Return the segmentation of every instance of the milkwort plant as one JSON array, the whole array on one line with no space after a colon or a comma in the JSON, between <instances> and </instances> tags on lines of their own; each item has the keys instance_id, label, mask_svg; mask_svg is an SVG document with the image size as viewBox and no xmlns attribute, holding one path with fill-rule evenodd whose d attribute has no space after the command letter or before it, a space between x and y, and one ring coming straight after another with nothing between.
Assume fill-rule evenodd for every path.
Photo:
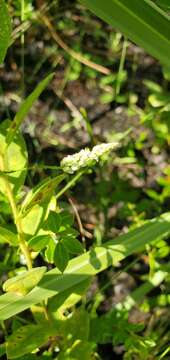
<instances>
[{"instance_id":1,"label":"milkwort plant","mask_svg":"<svg viewBox=\"0 0 170 360\"><path fill-rule=\"evenodd\" d=\"M74 220L71 213L63 209L58 201L62 195L80 179L88 170L97 165L99 161L116 149L120 141L104 144L99 144L90 149L84 149L73 155L66 156L56 170L56 176L46 178L26 193L24 186L25 180L29 169L27 149L20 127L33 104L52 79L54 74L49 74L24 101L12 122L8 119L3 121L0 126L0 196L1 212L0 241L6 249L11 249L8 253L12 260L13 267L8 267L8 258L4 259L1 271L8 275L8 279L3 282L2 288L4 293L0 297L0 321L4 336L4 340L0 347L0 356L6 355L8 359L40 359L77 360L81 358L85 360L101 359L97 352L97 344L103 344L109 342L115 345L124 343L126 352L124 359L148 359L150 352L156 345L156 340L148 337L142 338L140 334L141 326L129 324L127 315L130 309L155 286L157 286L166 278L168 270L157 267L155 272L148 281L128 297L112 311L99 318L87 310L84 297L93 276L109 267L115 265L125 258L164 236L170 232L170 213L162 214L159 218L153 219L140 227L116 238L100 246L92 247L88 252L78 238L79 233L74 227ZM10 20L4 0L0 0L0 59L2 63L10 41L10 35L11 31ZM167 355L168 348L163 350L160 359ZM37 266L37 259L41 259L42 266ZM104 5L98 0L99 9Z\"/></svg>"}]
</instances>

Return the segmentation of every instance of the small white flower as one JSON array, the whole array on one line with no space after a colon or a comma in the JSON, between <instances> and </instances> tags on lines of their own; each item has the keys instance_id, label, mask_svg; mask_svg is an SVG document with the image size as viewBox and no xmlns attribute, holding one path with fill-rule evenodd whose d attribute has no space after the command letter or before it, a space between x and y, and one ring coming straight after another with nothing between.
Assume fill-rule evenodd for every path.
<instances>
[{"instance_id":1,"label":"small white flower","mask_svg":"<svg viewBox=\"0 0 170 360\"><path fill-rule=\"evenodd\" d=\"M101 157L109 152L118 146L118 142L114 142L110 143L104 143L94 146L92 150L90 152L89 148L84 149L80 151L80 152L73 155L69 155L64 158L61 162L61 166L64 172L72 174L82 168L86 167L90 167L100 160Z\"/></svg>"}]
</instances>

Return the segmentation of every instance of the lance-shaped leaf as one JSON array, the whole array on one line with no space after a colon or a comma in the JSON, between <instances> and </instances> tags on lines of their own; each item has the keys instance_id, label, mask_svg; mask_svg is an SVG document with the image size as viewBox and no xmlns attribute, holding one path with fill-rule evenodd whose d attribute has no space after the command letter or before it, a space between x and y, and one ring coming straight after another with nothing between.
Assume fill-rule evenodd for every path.
<instances>
[{"instance_id":1,"label":"lance-shaped leaf","mask_svg":"<svg viewBox=\"0 0 170 360\"><path fill-rule=\"evenodd\" d=\"M11 25L10 18L8 12L7 7L4 0L0 0L0 63L2 63L6 54L10 41L11 33Z\"/></svg>"},{"instance_id":2,"label":"lance-shaped leaf","mask_svg":"<svg viewBox=\"0 0 170 360\"><path fill-rule=\"evenodd\" d=\"M31 208L36 205L42 204L45 200L50 198L52 195L55 189L63 180L66 176L67 175L61 174L63 175L59 175L53 178L50 177L46 179L41 182L34 188L28 193L22 205L21 210L23 215L26 215Z\"/></svg>"},{"instance_id":3,"label":"lance-shaped leaf","mask_svg":"<svg viewBox=\"0 0 170 360\"><path fill-rule=\"evenodd\" d=\"M44 266L38 268L32 269L7 280L3 285L3 290L7 292L10 292L23 295L27 294L30 291L37 285L43 276L46 271L46 267Z\"/></svg>"},{"instance_id":4,"label":"lance-shaped leaf","mask_svg":"<svg viewBox=\"0 0 170 360\"><path fill-rule=\"evenodd\" d=\"M49 75L39 83L32 93L25 99L21 105L21 106L14 118L14 119L9 129L7 137L7 144L9 145L11 143L15 136L21 124L24 120L31 108L34 103L38 98L43 91L47 86L48 84L52 79L54 75L53 73Z\"/></svg>"},{"instance_id":5,"label":"lance-shaped leaf","mask_svg":"<svg viewBox=\"0 0 170 360\"><path fill-rule=\"evenodd\" d=\"M98 16L117 29L130 39L142 47L149 53L158 59L163 64L169 68L170 48L170 17L163 12L159 7L150 0L104 0L80 0L80 2L84 4Z\"/></svg>"},{"instance_id":6,"label":"lance-shaped leaf","mask_svg":"<svg viewBox=\"0 0 170 360\"><path fill-rule=\"evenodd\" d=\"M69 262L63 274L58 269L54 269L45 274L43 278L38 285L28 294L14 300L13 296L6 298L6 295L0 296L0 319L1 321L9 318L14 315L19 313L24 310L53 296L61 293L77 284L88 279L112 265L114 266L120 261L132 254L141 250L146 245L157 239L170 233L170 213L167 213L159 217L148 222L144 225L126 234L120 236L113 240L108 242L103 246L97 247L84 254L77 257Z\"/></svg>"},{"instance_id":7,"label":"lance-shaped leaf","mask_svg":"<svg viewBox=\"0 0 170 360\"><path fill-rule=\"evenodd\" d=\"M13 246L17 246L18 244L18 237L16 233L14 233L8 229L4 227L0 226L0 243L8 243Z\"/></svg>"}]
</instances>

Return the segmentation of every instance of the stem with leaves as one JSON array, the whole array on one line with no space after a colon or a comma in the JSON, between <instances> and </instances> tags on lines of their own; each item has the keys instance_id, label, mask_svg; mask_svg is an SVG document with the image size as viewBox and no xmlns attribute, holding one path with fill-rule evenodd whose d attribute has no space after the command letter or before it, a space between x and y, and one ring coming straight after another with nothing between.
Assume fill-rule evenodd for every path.
<instances>
[{"instance_id":1,"label":"stem with leaves","mask_svg":"<svg viewBox=\"0 0 170 360\"><path fill-rule=\"evenodd\" d=\"M18 209L16 203L12 188L7 176L5 176L3 177L5 188L5 194L7 197L11 208L12 214L17 230L18 234L19 244L21 250L24 256L29 270L32 269L32 261L31 257L24 234L22 228L21 220ZM1 153L0 156L0 170L3 171L4 171L5 167L4 160L4 158Z\"/></svg>"}]
</instances>

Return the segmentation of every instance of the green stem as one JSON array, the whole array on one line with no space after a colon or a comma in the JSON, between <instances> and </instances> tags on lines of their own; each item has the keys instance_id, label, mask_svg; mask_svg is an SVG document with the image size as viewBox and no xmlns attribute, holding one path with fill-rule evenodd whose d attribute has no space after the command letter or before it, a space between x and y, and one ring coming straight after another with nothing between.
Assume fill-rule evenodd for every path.
<instances>
[{"instance_id":1,"label":"green stem","mask_svg":"<svg viewBox=\"0 0 170 360\"><path fill-rule=\"evenodd\" d=\"M25 67L25 53L24 55L25 49L25 36L23 31L21 34L21 61L22 77L21 82L22 96L24 99L25 87L25 81L24 77ZM25 0L21 0L21 24L23 24L25 19Z\"/></svg>"},{"instance_id":2,"label":"green stem","mask_svg":"<svg viewBox=\"0 0 170 360\"><path fill-rule=\"evenodd\" d=\"M4 176L3 178L6 192L5 193L8 199L11 209L13 217L17 230L18 234L19 244L21 250L26 260L27 266L29 270L32 268L32 261L31 257L25 238L22 228L21 220L19 214L16 204L14 195L12 190L11 185L8 180L7 177ZM5 168L4 159L2 155L0 155L0 168L3 172Z\"/></svg>"},{"instance_id":3,"label":"green stem","mask_svg":"<svg viewBox=\"0 0 170 360\"><path fill-rule=\"evenodd\" d=\"M61 189L57 194L56 196L56 200L58 200L58 198L62 196L68 189L72 187L75 183L82 175L85 171L84 169L83 171L81 171L74 176L66 185L66 186Z\"/></svg>"}]
</instances>

